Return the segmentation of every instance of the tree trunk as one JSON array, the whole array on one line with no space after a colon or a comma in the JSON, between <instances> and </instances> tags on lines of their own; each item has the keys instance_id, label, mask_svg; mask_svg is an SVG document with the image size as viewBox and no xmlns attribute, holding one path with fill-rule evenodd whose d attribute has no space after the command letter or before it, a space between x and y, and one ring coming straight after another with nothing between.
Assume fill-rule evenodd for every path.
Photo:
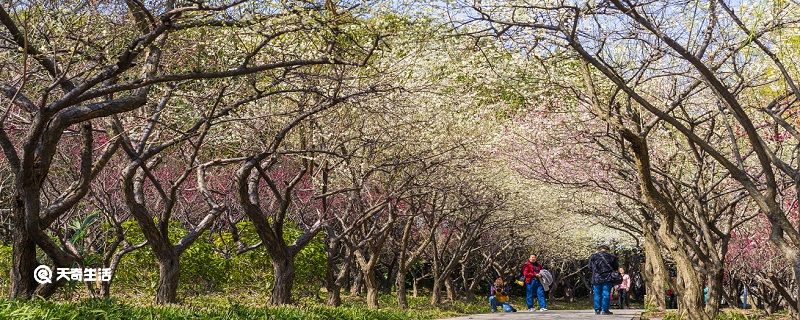
<instances>
[{"instance_id":1,"label":"tree trunk","mask_svg":"<svg viewBox=\"0 0 800 320\"><path fill-rule=\"evenodd\" d=\"M793 271L795 279L796 301L795 307L789 309L794 311L793 317L796 319L800 318L800 256L796 257L793 265Z\"/></svg>"},{"instance_id":2,"label":"tree trunk","mask_svg":"<svg viewBox=\"0 0 800 320\"><path fill-rule=\"evenodd\" d=\"M407 300L406 295L406 276L407 272L404 270L398 270L396 277L397 294L397 298L398 306L402 309L408 308ZM414 288L416 291L416 284Z\"/></svg>"},{"instance_id":3,"label":"tree trunk","mask_svg":"<svg viewBox=\"0 0 800 320\"><path fill-rule=\"evenodd\" d=\"M356 275L356 276L351 284L350 291L350 295L354 297L360 295L363 281L363 272L361 272L357 270Z\"/></svg>"},{"instance_id":4,"label":"tree trunk","mask_svg":"<svg viewBox=\"0 0 800 320\"><path fill-rule=\"evenodd\" d=\"M660 223L658 230L658 240L662 241L675 261L675 265L678 272L678 278L680 290L678 290L679 306L679 313L693 320L710 320L709 316L702 307L702 287L689 254L684 243L680 241L682 235L675 230L680 229L678 213L672 202L657 189L651 171L650 157L646 139L628 130L621 130L620 134L631 143L631 148L634 153L636 160L637 175L639 179L639 186L644 200L653 207ZM695 240L683 238L688 241Z\"/></svg>"},{"instance_id":5,"label":"tree trunk","mask_svg":"<svg viewBox=\"0 0 800 320\"><path fill-rule=\"evenodd\" d=\"M679 313L686 316L689 319L712 319L705 311L702 306L702 288L696 278L693 269L688 269L685 262L677 262L681 259L676 259L676 268L677 270L679 283L677 292L679 304ZM691 268L691 265L687 266Z\"/></svg>"},{"instance_id":6,"label":"tree trunk","mask_svg":"<svg viewBox=\"0 0 800 320\"><path fill-rule=\"evenodd\" d=\"M328 264L328 269L326 270L325 281L325 285L327 293L327 305L335 307L341 304L340 288L335 279L332 268L333 263L329 261Z\"/></svg>"},{"instance_id":7,"label":"tree trunk","mask_svg":"<svg viewBox=\"0 0 800 320\"><path fill-rule=\"evenodd\" d=\"M179 255L173 255L169 257L162 257L158 259L159 271L159 280L156 295L156 304L177 303L177 290L179 282Z\"/></svg>"},{"instance_id":8,"label":"tree trunk","mask_svg":"<svg viewBox=\"0 0 800 320\"><path fill-rule=\"evenodd\" d=\"M645 305L656 307L658 311L662 311L666 310L666 294L668 279L669 277L658 242L654 234L645 227L644 238L645 264L643 273L646 291Z\"/></svg>"},{"instance_id":9,"label":"tree trunk","mask_svg":"<svg viewBox=\"0 0 800 320\"><path fill-rule=\"evenodd\" d=\"M110 295L111 281L102 281L104 282L100 282L100 296L105 299L109 299Z\"/></svg>"},{"instance_id":10,"label":"tree trunk","mask_svg":"<svg viewBox=\"0 0 800 320\"><path fill-rule=\"evenodd\" d=\"M10 297L13 299L30 299L37 287L37 283L34 278L34 270L37 266L36 257L36 245L25 230L24 217L24 212L15 212L21 208L15 207L12 238L13 238L12 251L12 263L11 278Z\"/></svg>"},{"instance_id":11,"label":"tree trunk","mask_svg":"<svg viewBox=\"0 0 800 320\"><path fill-rule=\"evenodd\" d=\"M339 306L341 303L341 291L348 281L350 277L351 269L347 266L346 261L349 261L349 255L343 260L345 263L339 272L334 281L335 289L333 295L329 296L328 303L333 306Z\"/></svg>"},{"instance_id":12,"label":"tree trunk","mask_svg":"<svg viewBox=\"0 0 800 320\"><path fill-rule=\"evenodd\" d=\"M723 266L716 266L714 270L710 270L709 275L707 281L708 294L708 298L705 306L705 310L706 314L712 315L716 315L719 311L723 287L724 271Z\"/></svg>"},{"instance_id":13,"label":"tree trunk","mask_svg":"<svg viewBox=\"0 0 800 320\"><path fill-rule=\"evenodd\" d=\"M329 241L326 240L325 243L326 254L327 258L326 262L325 279L325 286L327 293L327 300L326 304L329 306L339 306L341 302L340 293L340 288L337 282L337 278L335 275L335 262L334 260L337 254L334 250L329 244Z\"/></svg>"},{"instance_id":14,"label":"tree trunk","mask_svg":"<svg viewBox=\"0 0 800 320\"><path fill-rule=\"evenodd\" d=\"M447 297L448 301L454 301L455 299L455 292L454 285L452 279L448 277L445 281L445 285Z\"/></svg>"},{"instance_id":15,"label":"tree trunk","mask_svg":"<svg viewBox=\"0 0 800 320\"><path fill-rule=\"evenodd\" d=\"M575 301L574 300L573 291L572 285L567 285L569 286L565 286L564 291L565 300L571 302Z\"/></svg>"},{"instance_id":16,"label":"tree trunk","mask_svg":"<svg viewBox=\"0 0 800 320\"><path fill-rule=\"evenodd\" d=\"M396 255L392 262L389 266L383 286L382 291L385 294L390 294L392 291L392 287L395 283L394 279L396 279L397 272L398 268L397 258Z\"/></svg>"},{"instance_id":17,"label":"tree trunk","mask_svg":"<svg viewBox=\"0 0 800 320\"><path fill-rule=\"evenodd\" d=\"M379 284L376 278L374 270L372 269L364 271L364 281L367 293L366 297L367 307L370 309L378 309Z\"/></svg>"},{"instance_id":18,"label":"tree trunk","mask_svg":"<svg viewBox=\"0 0 800 320\"><path fill-rule=\"evenodd\" d=\"M659 232L660 238L666 243L674 260L677 272L678 288L677 292L679 304L678 307L679 313L689 319L706 320L711 319L716 316L707 314L702 306L703 294L703 288L700 282L698 274L689 255L681 245L676 236L669 234L665 224L661 224Z\"/></svg>"},{"instance_id":19,"label":"tree trunk","mask_svg":"<svg viewBox=\"0 0 800 320\"><path fill-rule=\"evenodd\" d=\"M431 293L431 297L430 304L434 306L440 305L441 301L442 281L438 278L434 278L433 287Z\"/></svg>"},{"instance_id":20,"label":"tree trunk","mask_svg":"<svg viewBox=\"0 0 800 320\"><path fill-rule=\"evenodd\" d=\"M413 291L412 296L415 298L419 297L418 296L418 284L420 279L416 277L413 277L413 285L412 283L413 289L412 289Z\"/></svg>"},{"instance_id":21,"label":"tree trunk","mask_svg":"<svg viewBox=\"0 0 800 320\"><path fill-rule=\"evenodd\" d=\"M336 307L340 306L341 302L341 294L339 290L338 285L335 290L331 291L330 290L332 289L328 288L328 295L326 303L329 306Z\"/></svg>"},{"instance_id":22,"label":"tree trunk","mask_svg":"<svg viewBox=\"0 0 800 320\"><path fill-rule=\"evenodd\" d=\"M271 291L270 304L274 306L289 304L291 303L291 295L295 271L293 257L276 257L272 257L272 261L274 273L274 280L273 287Z\"/></svg>"},{"instance_id":23,"label":"tree trunk","mask_svg":"<svg viewBox=\"0 0 800 320\"><path fill-rule=\"evenodd\" d=\"M38 215L38 198L34 199L26 198L21 190L34 189L36 188L32 181L25 181L19 178L14 181L18 191L14 195L12 213L12 261L10 297L14 299L29 299L33 296L38 285L34 278L34 271L37 266L36 255L36 244L32 236L26 229L26 209L33 210L33 214ZM26 205L26 199L32 206Z\"/></svg>"},{"instance_id":24,"label":"tree trunk","mask_svg":"<svg viewBox=\"0 0 800 320\"><path fill-rule=\"evenodd\" d=\"M464 293L465 297L464 295L466 301L475 301L475 298L476 296L473 290L471 289L466 289Z\"/></svg>"}]
</instances>

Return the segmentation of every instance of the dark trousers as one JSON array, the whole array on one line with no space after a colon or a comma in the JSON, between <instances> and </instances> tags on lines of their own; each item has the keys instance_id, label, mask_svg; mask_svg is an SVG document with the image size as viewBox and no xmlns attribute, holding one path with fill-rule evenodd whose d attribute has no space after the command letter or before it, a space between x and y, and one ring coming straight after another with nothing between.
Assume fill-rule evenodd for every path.
<instances>
[{"instance_id":1,"label":"dark trousers","mask_svg":"<svg viewBox=\"0 0 800 320\"><path fill-rule=\"evenodd\" d=\"M630 308L629 303L629 293L627 289L618 289L618 298L619 308L621 309Z\"/></svg>"}]
</instances>

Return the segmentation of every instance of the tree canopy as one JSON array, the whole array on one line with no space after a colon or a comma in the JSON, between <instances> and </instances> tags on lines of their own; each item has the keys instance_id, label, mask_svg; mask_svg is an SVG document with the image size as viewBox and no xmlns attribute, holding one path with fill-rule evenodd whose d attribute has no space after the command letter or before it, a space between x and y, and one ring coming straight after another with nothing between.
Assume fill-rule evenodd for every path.
<instances>
[{"instance_id":1,"label":"tree canopy","mask_svg":"<svg viewBox=\"0 0 800 320\"><path fill-rule=\"evenodd\" d=\"M599 244L610 244L631 272L642 278L648 307L664 310L667 290L677 292L679 314L689 319L714 319L724 301L738 301L740 288L747 288L764 311L800 313L800 164L797 69L800 7L793 1L490 1L403 2L389 1L39 1L5 1L0 7L0 247L9 276L0 286L13 299L119 296L131 288L146 290L156 304L179 303L182 297L216 292L268 292L270 305L284 305L324 293L326 305L340 306L342 293L363 294L368 308L379 309L380 296L391 292L399 307L408 308L407 290L427 289L431 305L479 296L496 277L515 278L528 254L538 254L556 276L550 297L568 299L588 293L586 260ZM70 279L36 282L38 267L109 269L110 281L83 282L79 291Z\"/></svg>"}]
</instances>

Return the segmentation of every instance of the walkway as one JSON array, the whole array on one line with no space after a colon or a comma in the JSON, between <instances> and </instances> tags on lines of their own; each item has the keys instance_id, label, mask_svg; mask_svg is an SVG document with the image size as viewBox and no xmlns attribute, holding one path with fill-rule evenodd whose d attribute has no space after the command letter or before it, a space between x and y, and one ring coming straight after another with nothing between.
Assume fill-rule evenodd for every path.
<instances>
[{"instance_id":1,"label":"walkway","mask_svg":"<svg viewBox=\"0 0 800 320\"><path fill-rule=\"evenodd\" d=\"M610 310L615 314L602 316L595 315L593 310L551 310L544 312L534 312L522 311L514 313L506 313L500 312L496 313L478 314L448 319L445 320L489 320L493 319L512 320L549 320L562 319L567 320L590 319L615 320L625 320L638 319L643 310L631 309L623 310Z\"/></svg>"}]
</instances>

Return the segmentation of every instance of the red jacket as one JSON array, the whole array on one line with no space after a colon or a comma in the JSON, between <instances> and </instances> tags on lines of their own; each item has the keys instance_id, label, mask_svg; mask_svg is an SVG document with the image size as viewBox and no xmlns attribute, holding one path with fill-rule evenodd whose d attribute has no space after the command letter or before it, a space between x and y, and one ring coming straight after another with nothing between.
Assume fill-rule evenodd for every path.
<instances>
[{"instance_id":1,"label":"red jacket","mask_svg":"<svg viewBox=\"0 0 800 320\"><path fill-rule=\"evenodd\" d=\"M522 272L524 276L526 284L531 282L531 279L535 278L538 274L543 268L541 264L537 262L538 263L532 263L528 261L523 265Z\"/></svg>"}]
</instances>

